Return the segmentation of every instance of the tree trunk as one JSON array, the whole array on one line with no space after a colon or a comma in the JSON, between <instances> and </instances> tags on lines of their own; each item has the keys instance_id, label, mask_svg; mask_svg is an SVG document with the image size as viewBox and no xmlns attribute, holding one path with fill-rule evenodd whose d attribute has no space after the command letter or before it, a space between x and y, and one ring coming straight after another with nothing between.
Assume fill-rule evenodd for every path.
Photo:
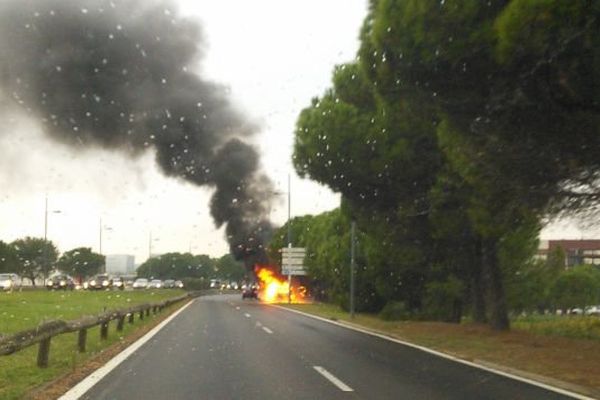
<instances>
[{"instance_id":1,"label":"tree trunk","mask_svg":"<svg viewBox=\"0 0 600 400\"><path fill-rule=\"evenodd\" d=\"M496 238L484 239L483 246L483 265L487 274L490 312L490 324L492 329L500 331L507 330L511 327L508 316L508 310L504 288L503 278L498 259L498 250L497 248L498 242Z\"/></svg>"},{"instance_id":2,"label":"tree trunk","mask_svg":"<svg viewBox=\"0 0 600 400\"><path fill-rule=\"evenodd\" d=\"M483 265L484 261L482 251L482 242L480 238L476 238L474 260L471 273L471 290L472 304L473 308L472 313L473 320L477 323L487 323L484 282L483 277Z\"/></svg>"}]
</instances>

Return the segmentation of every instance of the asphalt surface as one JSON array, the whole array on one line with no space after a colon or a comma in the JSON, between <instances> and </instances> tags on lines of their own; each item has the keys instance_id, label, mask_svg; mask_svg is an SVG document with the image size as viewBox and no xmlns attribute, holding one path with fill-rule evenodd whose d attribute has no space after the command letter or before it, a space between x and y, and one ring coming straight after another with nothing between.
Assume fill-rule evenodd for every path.
<instances>
[{"instance_id":1,"label":"asphalt surface","mask_svg":"<svg viewBox=\"0 0 600 400\"><path fill-rule=\"evenodd\" d=\"M276 400L291 399L479 399L565 399L570 398L547 390L429 354L409 347L249 300L242 301L240 296L223 295L198 298L151 339L87 392L82 399L223 399Z\"/></svg>"}]
</instances>

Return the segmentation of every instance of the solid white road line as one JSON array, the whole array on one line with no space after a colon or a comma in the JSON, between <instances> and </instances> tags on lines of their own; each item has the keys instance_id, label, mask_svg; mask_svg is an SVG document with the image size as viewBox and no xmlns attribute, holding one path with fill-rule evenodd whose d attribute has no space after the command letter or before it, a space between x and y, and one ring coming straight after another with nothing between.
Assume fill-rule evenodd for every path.
<instances>
[{"instance_id":1,"label":"solid white road line","mask_svg":"<svg viewBox=\"0 0 600 400\"><path fill-rule=\"evenodd\" d=\"M273 334L273 331L271 330L267 327L263 326L262 328L265 332L269 334Z\"/></svg>"},{"instance_id":2,"label":"solid white road line","mask_svg":"<svg viewBox=\"0 0 600 400\"><path fill-rule=\"evenodd\" d=\"M535 386L580 400L598 400L591 397L547 384L507 372L455 357L435 350L398 339L376 332L361 328L356 326L352 326L339 322L296 310L272 304L272 307L302 315L306 317L314 319L365 334L373 336L419 350L440 357L459 363L483 370L515 380L527 383L531 385Z\"/></svg>"},{"instance_id":3,"label":"solid white road line","mask_svg":"<svg viewBox=\"0 0 600 400\"><path fill-rule=\"evenodd\" d=\"M248 318L249 318L252 316L248 313L244 313L244 316Z\"/></svg>"},{"instance_id":4,"label":"solid white road line","mask_svg":"<svg viewBox=\"0 0 600 400\"><path fill-rule=\"evenodd\" d=\"M351 392L354 390L348 386L324 368L320 366L313 366L313 368L341 390L347 392Z\"/></svg>"},{"instance_id":5,"label":"solid white road line","mask_svg":"<svg viewBox=\"0 0 600 400\"><path fill-rule=\"evenodd\" d=\"M62 396L58 400L77 400L103 378L143 345L147 342L166 325L174 318L188 307L194 300L192 300L186 304L163 321L142 337L106 363L106 364L92 373Z\"/></svg>"}]
</instances>

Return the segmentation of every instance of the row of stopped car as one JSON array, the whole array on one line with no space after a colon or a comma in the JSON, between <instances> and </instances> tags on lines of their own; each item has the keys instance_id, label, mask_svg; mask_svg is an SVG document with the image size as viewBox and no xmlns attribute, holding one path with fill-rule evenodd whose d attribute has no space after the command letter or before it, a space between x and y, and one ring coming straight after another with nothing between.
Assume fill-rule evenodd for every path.
<instances>
[{"instance_id":1,"label":"row of stopped car","mask_svg":"<svg viewBox=\"0 0 600 400\"><path fill-rule=\"evenodd\" d=\"M156 279L137 278L132 285L133 289L162 289L160 288L169 289L176 288L180 289L184 288L183 282L179 280L168 279L164 280Z\"/></svg>"}]
</instances>

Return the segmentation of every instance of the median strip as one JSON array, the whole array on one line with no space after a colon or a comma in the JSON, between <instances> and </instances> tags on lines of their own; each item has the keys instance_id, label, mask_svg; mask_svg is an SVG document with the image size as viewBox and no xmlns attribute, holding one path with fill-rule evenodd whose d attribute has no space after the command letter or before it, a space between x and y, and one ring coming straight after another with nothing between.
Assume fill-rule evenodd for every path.
<instances>
[{"instance_id":1,"label":"median strip","mask_svg":"<svg viewBox=\"0 0 600 400\"><path fill-rule=\"evenodd\" d=\"M313 368L332 383L341 390L345 392L353 392L354 390L339 379L329 372L324 368L320 366L313 366Z\"/></svg>"}]
</instances>

